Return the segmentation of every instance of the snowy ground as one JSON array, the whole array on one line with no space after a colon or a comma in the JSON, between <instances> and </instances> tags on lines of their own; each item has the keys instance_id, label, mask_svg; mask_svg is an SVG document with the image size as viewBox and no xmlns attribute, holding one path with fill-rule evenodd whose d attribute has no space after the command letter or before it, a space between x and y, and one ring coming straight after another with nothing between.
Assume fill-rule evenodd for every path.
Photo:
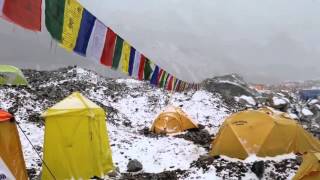
<instances>
[{"instance_id":1,"label":"snowy ground","mask_svg":"<svg viewBox=\"0 0 320 180\"><path fill-rule=\"evenodd\" d=\"M272 179L271 174L280 179L285 179L293 176L297 168L295 155L289 155L268 159L253 158L243 161L236 160L225 157L218 159L206 159L204 163L210 162L205 169L198 167L204 165L200 158L207 157L208 149L198 144L175 136L147 136L141 132L145 127L149 128L158 113L168 105L180 106L190 116L199 123L212 135L216 134L225 117L229 115L232 110L227 107L219 95L202 90L195 92L171 93L150 86L146 83L130 79L121 79L115 80L102 78L94 73L78 68L71 68L52 72L26 72L31 88L0 87L0 108L14 112L18 122L38 151L42 151L44 132L44 125L39 116L42 112L76 90L80 91L91 100L109 110L107 124L113 156L114 164L119 167L120 173L126 173L127 164L130 159L136 159L143 164L143 173L161 173L167 171L185 170L184 174L177 176L181 179L239 179L239 171L243 173L242 179L257 179L256 175L249 169L254 160L263 160L269 164L266 170L267 176L263 179ZM20 135L27 166L30 173L40 174L41 169L41 161L28 141L20 131ZM276 164L284 163L283 167L294 164L282 172L277 172ZM234 164L238 164L240 168L236 169L230 168ZM32 179L37 179L33 175ZM121 178L120 174L117 178Z\"/></svg>"}]
</instances>

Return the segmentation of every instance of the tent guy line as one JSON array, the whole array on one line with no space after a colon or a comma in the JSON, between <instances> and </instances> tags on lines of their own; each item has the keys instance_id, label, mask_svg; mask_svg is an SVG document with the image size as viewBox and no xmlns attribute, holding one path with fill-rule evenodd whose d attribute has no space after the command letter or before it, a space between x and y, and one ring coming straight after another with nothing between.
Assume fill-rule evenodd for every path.
<instances>
[{"instance_id":1,"label":"tent guy line","mask_svg":"<svg viewBox=\"0 0 320 180\"><path fill-rule=\"evenodd\" d=\"M46 163L41 156L39 152L38 152L33 144L29 138L25 133L25 129L24 131L23 128L18 124L21 122L17 122L15 119L14 121L15 123L23 134L29 143L32 147L33 151L34 150L44 166L46 167L53 178L54 179L56 180L56 178Z\"/></svg>"}]
</instances>

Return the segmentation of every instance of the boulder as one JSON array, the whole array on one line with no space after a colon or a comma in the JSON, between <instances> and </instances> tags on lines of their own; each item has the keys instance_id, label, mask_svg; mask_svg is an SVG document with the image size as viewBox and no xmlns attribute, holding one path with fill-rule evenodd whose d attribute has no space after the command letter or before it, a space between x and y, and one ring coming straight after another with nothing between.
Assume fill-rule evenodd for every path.
<instances>
[{"instance_id":1,"label":"boulder","mask_svg":"<svg viewBox=\"0 0 320 180\"><path fill-rule=\"evenodd\" d=\"M257 161L255 162L254 162L251 168L251 171L256 174L256 176L260 179L262 179L265 169L264 165L264 161Z\"/></svg>"},{"instance_id":2,"label":"boulder","mask_svg":"<svg viewBox=\"0 0 320 180\"><path fill-rule=\"evenodd\" d=\"M134 160L130 160L127 166L127 171L130 172L137 172L143 169L143 165L137 160L136 159Z\"/></svg>"},{"instance_id":3,"label":"boulder","mask_svg":"<svg viewBox=\"0 0 320 180\"><path fill-rule=\"evenodd\" d=\"M235 97L235 100L241 104L246 106L247 107L253 107L257 105L255 104L257 104L255 99L251 96L250 96L243 95L239 97Z\"/></svg>"},{"instance_id":4,"label":"boulder","mask_svg":"<svg viewBox=\"0 0 320 180\"><path fill-rule=\"evenodd\" d=\"M289 100L287 98L276 96L271 96L270 101L269 99L270 103L270 106L274 108L285 112L288 108L289 106Z\"/></svg>"},{"instance_id":5,"label":"boulder","mask_svg":"<svg viewBox=\"0 0 320 180\"><path fill-rule=\"evenodd\" d=\"M203 86L207 91L212 92L216 92L220 93L223 97L232 97L244 95L249 96L253 96L258 93L257 92L249 87L249 85L244 81L242 77L236 74L232 74L230 75L220 76L209 79L203 81Z\"/></svg>"}]
</instances>

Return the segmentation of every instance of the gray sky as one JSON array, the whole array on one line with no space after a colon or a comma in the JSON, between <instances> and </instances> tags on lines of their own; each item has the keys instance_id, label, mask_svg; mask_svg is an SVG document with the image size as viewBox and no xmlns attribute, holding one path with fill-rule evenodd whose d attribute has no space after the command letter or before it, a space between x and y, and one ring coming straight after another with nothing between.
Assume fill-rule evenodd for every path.
<instances>
[{"instance_id":1,"label":"gray sky","mask_svg":"<svg viewBox=\"0 0 320 180\"><path fill-rule=\"evenodd\" d=\"M182 79L192 81L198 81L216 75L231 73L238 73L244 76L250 82L276 82L290 80L320 79L320 0L230 0L226 1L220 0L141 0L137 1L129 0L79 0L83 5L105 23L116 31L120 35L162 67ZM107 69L91 64L88 60L64 51L55 45L51 46L51 40L46 32L38 33L28 32L8 23L0 19L0 62L13 64L24 67L34 67L50 69L67 64L76 64L92 69L97 69L105 74L117 74Z\"/></svg>"}]
</instances>

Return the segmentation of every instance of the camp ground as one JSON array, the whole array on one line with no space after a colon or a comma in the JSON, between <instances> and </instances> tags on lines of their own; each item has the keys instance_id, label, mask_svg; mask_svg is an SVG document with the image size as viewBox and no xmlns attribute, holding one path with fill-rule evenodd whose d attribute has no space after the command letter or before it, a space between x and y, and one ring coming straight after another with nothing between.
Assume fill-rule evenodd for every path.
<instances>
[{"instance_id":1,"label":"camp ground","mask_svg":"<svg viewBox=\"0 0 320 180\"><path fill-rule=\"evenodd\" d=\"M232 0L224 1L214 0L206 1L184 0L120 0L0 0L0 180L320 180L320 49L319 32L320 2L316 0L290 1L246 1Z\"/></svg>"}]
</instances>

